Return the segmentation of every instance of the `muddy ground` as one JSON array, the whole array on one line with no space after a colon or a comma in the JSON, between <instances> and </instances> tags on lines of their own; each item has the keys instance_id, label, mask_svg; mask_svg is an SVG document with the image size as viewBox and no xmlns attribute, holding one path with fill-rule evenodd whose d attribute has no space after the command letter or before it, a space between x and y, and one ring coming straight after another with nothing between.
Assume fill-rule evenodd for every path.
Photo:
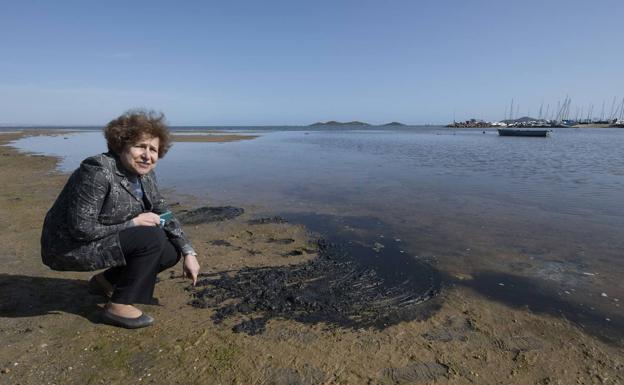
<instances>
[{"instance_id":1,"label":"muddy ground","mask_svg":"<svg viewBox=\"0 0 624 385\"><path fill-rule=\"evenodd\" d=\"M321 263L327 274L318 275L319 259L340 255L300 224L279 220L260 220L267 215L247 211L211 223L186 224L185 229L198 251L203 275L196 289L181 277L181 266L162 273L155 294L161 304L142 308L157 319L153 327L131 331L111 327L97 322L104 299L87 294L88 273L53 272L39 262L39 237L43 218L68 176L55 171L55 158L21 154L9 146L0 147L0 348L0 384L332 384L624 384L623 346L619 343L589 332L565 316L510 305L485 295L479 285L496 284L485 277L463 277L441 272L441 283L428 301L396 302L397 296L365 298L359 302L339 285L333 285L342 271L353 272L351 260L338 260L337 271ZM399 313L405 305L416 312L384 322L379 303ZM347 283L373 291L375 278L360 274ZM211 202L186 202L174 206L177 211L209 206ZM24 134L0 133L0 145ZM321 301L314 293L322 293L327 298L333 291L339 301ZM341 304L345 301L355 301L355 307ZM330 307L338 309L332 320Z\"/></svg>"}]
</instances>

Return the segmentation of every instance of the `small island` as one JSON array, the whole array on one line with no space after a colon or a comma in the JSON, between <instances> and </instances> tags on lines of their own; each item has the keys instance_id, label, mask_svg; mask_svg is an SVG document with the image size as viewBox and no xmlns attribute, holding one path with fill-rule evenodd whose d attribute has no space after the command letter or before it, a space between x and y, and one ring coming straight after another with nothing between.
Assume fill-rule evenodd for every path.
<instances>
[{"instance_id":1,"label":"small island","mask_svg":"<svg viewBox=\"0 0 624 385\"><path fill-rule=\"evenodd\" d=\"M403 127L407 125L399 122L394 121L392 122L381 125L384 127L395 127L399 126Z\"/></svg>"},{"instance_id":2,"label":"small island","mask_svg":"<svg viewBox=\"0 0 624 385\"><path fill-rule=\"evenodd\" d=\"M327 126L338 127L359 127L363 126L374 127L403 127L408 126L400 122L394 121L384 124L379 125L375 125L368 123L360 121L341 122L337 121L328 121L326 122L318 122L308 125L308 127L323 127Z\"/></svg>"},{"instance_id":3,"label":"small island","mask_svg":"<svg viewBox=\"0 0 624 385\"><path fill-rule=\"evenodd\" d=\"M317 122L309 125L309 127L314 127L333 126L371 126L369 123L357 121L344 122L332 121L328 121L326 122Z\"/></svg>"}]
</instances>

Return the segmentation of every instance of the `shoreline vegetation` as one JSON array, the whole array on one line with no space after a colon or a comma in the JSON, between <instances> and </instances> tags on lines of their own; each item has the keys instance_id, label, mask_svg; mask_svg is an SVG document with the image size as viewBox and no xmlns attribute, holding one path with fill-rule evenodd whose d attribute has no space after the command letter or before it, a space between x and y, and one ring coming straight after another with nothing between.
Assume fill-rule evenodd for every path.
<instances>
[{"instance_id":1,"label":"shoreline vegetation","mask_svg":"<svg viewBox=\"0 0 624 385\"><path fill-rule=\"evenodd\" d=\"M0 337L4 343L0 353L0 382L36 385L45 383L66 384L259 384L288 385L340 384L405 385L419 383L476 384L624 384L624 345L602 340L563 317L524 307L514 307L479 293L478 279L440 265L447 277L442 293L432 301L437 310L424 318L381 328L342 328L323 322L303 323L280 317L265 319L265 330L256 335L235 332L232 327L243 320L241 311L219 323L217 309L208 301L205 308L191 307L194 290L182 276L180 265L162 273L155 294L161 303L143 308L157 319L153 327L137 330L117 329L97 322L104 299L86 294L89 273L51 271L40 262L39 239L43 217L69 176L57 171L58 158L20 152L8 144L27 135L54 135L60 132L35 130L0 134L0 245ZM240 271L301 265L316 258L314 253L293 252L312 248L316 237L301 225L274 220L258 220L262 214L247 210L243 214L224 221L184 226L198 252L204 283L216 277L226 283ZM208 203L174 195L168 197L173 210L179 212Z\"/></svg>"}]
</instances>

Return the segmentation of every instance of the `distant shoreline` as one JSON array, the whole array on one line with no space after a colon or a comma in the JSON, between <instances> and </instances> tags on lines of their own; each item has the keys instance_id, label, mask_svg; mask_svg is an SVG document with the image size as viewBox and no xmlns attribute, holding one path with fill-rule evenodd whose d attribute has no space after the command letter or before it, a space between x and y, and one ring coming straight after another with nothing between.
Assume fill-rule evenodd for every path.
<instances>
[{"instance_id":1,"label":"distant shoreline","mask_svg":"<svg viewBox=\"0 0 624 385\"><path fill-rule=\"evenodd\" d=\"M407 129L408 130L431 129L476 129L480 130L501 128L501 126L485 125L480 126L431 124L432 125L373 125L369 124L363 125L330 125L325 124L313 126L279 126L275 125L267 126L198 126L194 127L186 126L170 126L174 141L181 142L224 142L253 139L260 135L243 133L250 130L259 132L279 130L294 130L298 131L331 129L340 130L348 130L352 129L361 130ZM53 132L57 134L67 134L75 132L89 132L100 131L103 127L89 126L75 126L51 127L47 126L33 127L20 127L0 126L0 134L31 132L35 134L40 134ZM601 128L623 128L621 127L614 127L607 124L579 124L572 126L559 128L586 128L590 129ZM244 131L235 134L231 131Z\"/></svg>"}]
</instances>

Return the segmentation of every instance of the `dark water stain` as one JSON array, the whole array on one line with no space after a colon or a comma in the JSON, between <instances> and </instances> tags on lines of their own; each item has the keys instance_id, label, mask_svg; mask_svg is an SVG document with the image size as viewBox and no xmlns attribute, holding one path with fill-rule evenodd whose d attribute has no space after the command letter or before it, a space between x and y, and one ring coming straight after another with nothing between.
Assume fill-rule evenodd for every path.
<instances>
[{"instance_id":1,"label":"dark water stain","mask_svg":"<svg viewBox=\"0 0 624 385\"><path fill-rule=\"evenodd\" d=\"M296 250L292 250L286 253L285 253L281 255L285 257L294 256L298 256L303 255L303 251L302 250L294 249Z\"/></svg>"},{"instance_id":2,"label":"dark water stain","mask_svg":"<svg viewBox=\"0 0 624 385\"><path fill-rule=\"evenodd\" d=\"M371 269L385 282L392 285L398 285L402 283L413 283L418 289L419 283L437 280L439 285L439 273L428 264L411 256L402 249L402 241L386 233L390 227L377 218L362 216L358 217L325 215L310 213L299 213L283 215L291 222L304 224L311 231L320 235L329 244L338 245L344 255L343 259L348 260ZM337 248L333 252L340 252Z\"/></svg>"},{"instance_id":3,"label":"dark water stain","mask_svg":"<svg viewBox=\"0 0 624 385\"><path fill-rule=\"evenodd\" d=\"M234 273L226 272L203 275L193 292L192 306L216 308L213 319L217 324L243 315L243 320L233 327L233 331L254 334L263 332L267 321L273 318L291 319L304 323L325 323L329 325L352 328L364 328L369 327L381 329L400 322L427 318L439 309L439 302L424 303L439 293L441 284L440 275L435 268L402 252L397 240L391 239L382 248L376 247L378 232L382 227L377 219L358 218L354 220L325 215L307 214L288 217L288 221L303 224L323 237L317 243L318 255L315 259L295 265L259 268L244 268ZM367 224L365 233L351 231L357 224Z\"/></svg>"},{"instance_id":4,"label":"dark water stain","mask_svg":"<svg viewBox=\"0 0 624 385\"><path fill-rule=\"evenodd\" d=\"M560 292L551 281L536 277L525 277L507 273L495 272L480 272L473 275L474 279L467 281L457 281L456 284L468 286L488 298L505 304L514 308L524 309L537 313L541 313L563 317L581 327L583 331L606 342L620 346L624 346L624 316L620 313L606 314L602 311L597 310L588 305L573 302L563 297Z\"/></svg>"}]
</instances>

